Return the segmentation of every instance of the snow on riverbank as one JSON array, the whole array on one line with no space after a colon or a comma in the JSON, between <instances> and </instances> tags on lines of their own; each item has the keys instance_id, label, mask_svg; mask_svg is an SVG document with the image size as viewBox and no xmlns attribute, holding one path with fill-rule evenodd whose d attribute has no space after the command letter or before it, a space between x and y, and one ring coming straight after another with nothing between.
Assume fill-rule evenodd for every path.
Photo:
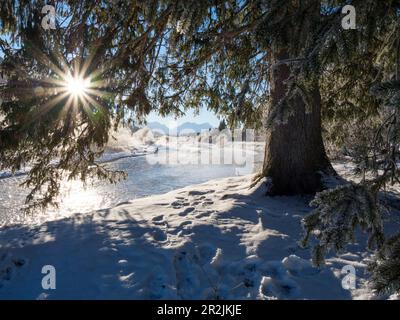
<instances>
[{"instance_id":1,"label":"snow on riverbank","mask_svg":"<svg viewBox=\"0 0 400 320\"><path fill-rule=\"evenodd\" d=\"M154 140L153 133L147 128L143 128L133 133L127 127L121 127L112 137L106 147L103 155L95 161L99 163L106 163L119 160L125 158L132 157L143 156L157 152L157 146L154 145ZM0 180L15 177L24 176L31 170L31 166L27 165L23 170L19 170L14 173L8 170L6 171L0 171ZM52 162L57 163L58 159Z\"/></svg>"},{"instance_id":2,"label":"snow on riverbank","mask_svg":"<svg viewBox=\"0 0 400 320\"><path fill-rule=\"evenodd\" d=\"M302 233L300 222L303 216L309 212L308 199L297 197L265 197L265 185L262 181L255 188L249 189L252 175L215 180L199 185L183 188L166 194L139 199L108 209L33 226L13 225L0 229L0 299L63 299L67 298L144 299L343 299L372 297L363 286L367 256L363 245L352 245L348 253L329 259L326 267L318 269L310 265L310 250L300 248L297 243ZM358 290L350 291L342 289L340 269L349 264L356 266ZM41 286L42 275L41 270L44 265L53 265L56 269L56 290L43 290Z\"/></svg>"}]
</instances>

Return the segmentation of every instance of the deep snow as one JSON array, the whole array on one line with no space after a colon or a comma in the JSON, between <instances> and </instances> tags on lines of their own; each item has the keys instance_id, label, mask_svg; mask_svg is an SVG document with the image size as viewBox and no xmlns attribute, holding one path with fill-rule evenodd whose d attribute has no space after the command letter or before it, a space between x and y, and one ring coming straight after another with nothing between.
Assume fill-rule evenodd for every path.
<instances>
[{"instance_id":1,"label":"deep snow","mask_svg":"<svg viewBox=\"0 0 400 320\"><path fill-rule=\"evenodd\" d=\"M89 214L76 214L66 219L51 221L36 226L22 225L10 225L0 229L0 299L99 299L327 299L363 299L375 297L366 285L366 263L370 257L365 250L365 237L361 237L361 243L349 246L349 251L341 255L330 257L326 266L319 269L310 264L310 250L299 248L298 242L302 235L301 218L311 210L307 204L310 199L298 197L265 197L266 184L262 182L250 190L252 175L215 180L173 191L166 194L133 200L110 209L93 212ZM343 290L341 270L344 265L354 265L357 273L357 290ZM53 265L56 269L56 290L44 290L41 286L42 276L41 270L44 265Z\"/></svg>"}]
</instances>

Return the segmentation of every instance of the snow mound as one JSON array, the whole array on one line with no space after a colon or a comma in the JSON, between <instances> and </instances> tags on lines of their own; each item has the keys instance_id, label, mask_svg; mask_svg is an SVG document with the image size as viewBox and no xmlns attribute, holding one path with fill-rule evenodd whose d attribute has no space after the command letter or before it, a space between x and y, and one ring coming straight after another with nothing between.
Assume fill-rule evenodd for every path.
<instances>
[{"instance_id":1,"label":"snow mound","mask_svg":"<svg viewBox=\"0 0 400 320\"><path fill-rule=\"evenodd\" d=\"M285 257L282 261L282 263L288 271L295 275L309 275L313 274L318 273L318 269L312 266L312 263L308 260L303 259L295 255L291 255L287 257Z\"/></svg>"},{"instance_id":2,"label":"snow mound","mask_svg":"<svg viewBox=\"0 0 400 320\"><path fill-rule=\"evenodd\" d=\"M130 128L126 127L119 127L117 131L112 133L109 141L106 147L106 153L119 152L130 152L136 149L140 149L146 146L154 145L154 137L152 131L148 128L142 128L134 132Z\"/></svg>"}]
</instances>

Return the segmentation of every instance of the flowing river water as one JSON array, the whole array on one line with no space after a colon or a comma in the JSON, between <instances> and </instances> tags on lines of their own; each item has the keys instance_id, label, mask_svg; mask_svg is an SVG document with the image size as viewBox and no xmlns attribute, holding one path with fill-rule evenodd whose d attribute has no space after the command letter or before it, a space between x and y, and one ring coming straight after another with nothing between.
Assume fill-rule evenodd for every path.
<instances>
[{"instance_id":1,"label":"flowing river water","mask_svg":"<svg viewBox=\"0 0 400 320\"><path fill-rule=\"evenodd\" d=\"M123 202L142 197L169 192L174 189L205 182L212 179L253 173L255 169L254 165L240 166L233 164L210 164L186 163L165 163L158 161L158 157L167 151L162 150L157 154L153 154L137 157L128 157L106 164L112 169L125 171L128 175L127 179L113 185L104 181L93 180L85 185L79 181L62 181L61 186L61 193L58 199L59 204L58 208L51 207L43 212L37 212L28 216L24 214L22 210L28 190L19 186L25 179L26 175L13 176L0 179L0 226L16 223L39 223L44 221L66 217L77 212L84 213L100 209L109 208ZM192 151L187 157L192 158L198 154ZM255 162L260 161L260 154L256 158Z\"/></svg>"}]
</instances>

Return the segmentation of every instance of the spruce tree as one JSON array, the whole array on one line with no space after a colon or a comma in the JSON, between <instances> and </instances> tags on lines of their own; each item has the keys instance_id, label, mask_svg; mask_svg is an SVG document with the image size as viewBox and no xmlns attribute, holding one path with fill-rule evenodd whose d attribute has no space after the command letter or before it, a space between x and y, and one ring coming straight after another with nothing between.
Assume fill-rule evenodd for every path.
<instances>
[{"instance_id":1,"label":"spruce tree","mask_svg":"<svg viewBox=\"0 0 400 320\"><path fill-rule=\"evenodd\" d=\"M5 86L0 87L0 169L18 170L28 164L32 167L25 182L32 190L27 200L33 207L50 205L59 191L59 183L62 178L85 180L93 175L114 181L124 176L122 172L111 172L94 160L103 153L112 129L132 118L142 123L149 112L155 111L162 115L181 115L188 109L206 108L228 119L230 126L256 126L264 109L267 134L264 165L259 177L272 178L271 195L313 193L324 188L322 176L335 174L326 155L322 137L323 119L340 125L348 110L355 120L374 113L384 119L372 144L360 149L359 168L377 173L374 179L359 186L349 186L318 195L314 203L318 208L306 223L309 233L320 227L323 249L343 247L358 224L371 232L373 242L380 245L381 241L379 206L376 202L378 192L387 182L397 182L398 101L399 29L398 17L399 1L356 0L350 1L326 0L302 0L196 1L192 0L100 1L57 1L55 8L57 16L55 29L42 27L44 0L3 0L0 14L0 36L1 68L8 80ZM89 84L87 89L78 100L67 94L68 77L78 76ZM342 7L349 4L357 9L357 28L348 30L342 27ZM334 217L344 217L343 228L335 228L334 236L329 236ZM342 198L347 206L340 203L338 197ZM332 207L325 203L332 198Z\"/></svg>"},{"instance_id":2,"label":"spruce tree","mask_svg":"<svg viewBox=\"0 0 400 320\"><path fill-rule=\"evenodd\" d=\"M400 181L398 165L399 159L398 112L400 92L398 87L400 62L400 24L399 13L400 3L396 1L375 2L371 1L358 2L353 1L358 13L357 20L358 28L342 39L340 52L333 55L335 62L323 78L322 86L324 89L327 115L326 121L341 124L351 121L371 120L365 131L358 133L369 138L358 140L359 144L353 147L351 154L356 164L356 173L361 174L361 182L344 184L318 194L311 204L316 209L303 220L306 233L303 244L307 243L310 236L314 235L319 242L314 248L314 264L323 264L325 255L331 250L338 252L343 251L349 243L355 241L356 230L360 229L369 234L368 249L377 249L376 260L369 266L372 273L372 283L378 293L399 293L399 277L400 263L398 257L398 235L386 240L382 221L385 208L382 204L380 194L385 191L388 184L396 184ZM337 80L333 86L327 81Z\"/></svg>"},{"instance_id":3,"label":"spruce tree","mask_svg":"<svg viewBox=\"0 0 400 320\"><path fill-rule=\"evenodd\" d=\"M307 56L317 39L317 31L321 32L325 17L320 16L320 2L315 0L301 1L220 1L213 3L198 1L83 1L66 1L56 7L57 24L55 29L45 30L42 26L43 1L23 0L18 2L7 1L1 12L3 67L7 72L10 80L1 95L10 97L2 106L3 119L0 137L2 167L17 170L26 163L34 164L25 183L34 189L29 201L45 189L45 196L38 203L47 204L58 193L58 179L63 175L84 179L90 174L114 180L117 176L93 162L101 153L109 137L110 127L133 116L141 122L150 111L156 111L161 115L174 114L179 116L189 108L197 109L205 107L227 118L232 128L241 123L248 127L256 127L265 104L269 102L266 154L263 175L272 177L275 194L307 193L322 189L319 172L333 173L325 153L321 135L319 77L300 78L307 57L298 60L299 55ZM88 101L78 101L74 108L66 108L70 100L61 93L65 74L71 72L91 79ZM288 63L293 57L295 64ZM53 158L60 159L55 165Z\"/></svg>"},{"instance_id":4,"label":"spruce tree","mask_svg":"<svg viewBox=\"0 0 400 320\"><path fill-rule=\"evenodd\" d=\"M220 132L226 129L227 127L225 120L224 118L223 120L221 120L219 124L218 129Z\"/></svg>"}]
</instances>

